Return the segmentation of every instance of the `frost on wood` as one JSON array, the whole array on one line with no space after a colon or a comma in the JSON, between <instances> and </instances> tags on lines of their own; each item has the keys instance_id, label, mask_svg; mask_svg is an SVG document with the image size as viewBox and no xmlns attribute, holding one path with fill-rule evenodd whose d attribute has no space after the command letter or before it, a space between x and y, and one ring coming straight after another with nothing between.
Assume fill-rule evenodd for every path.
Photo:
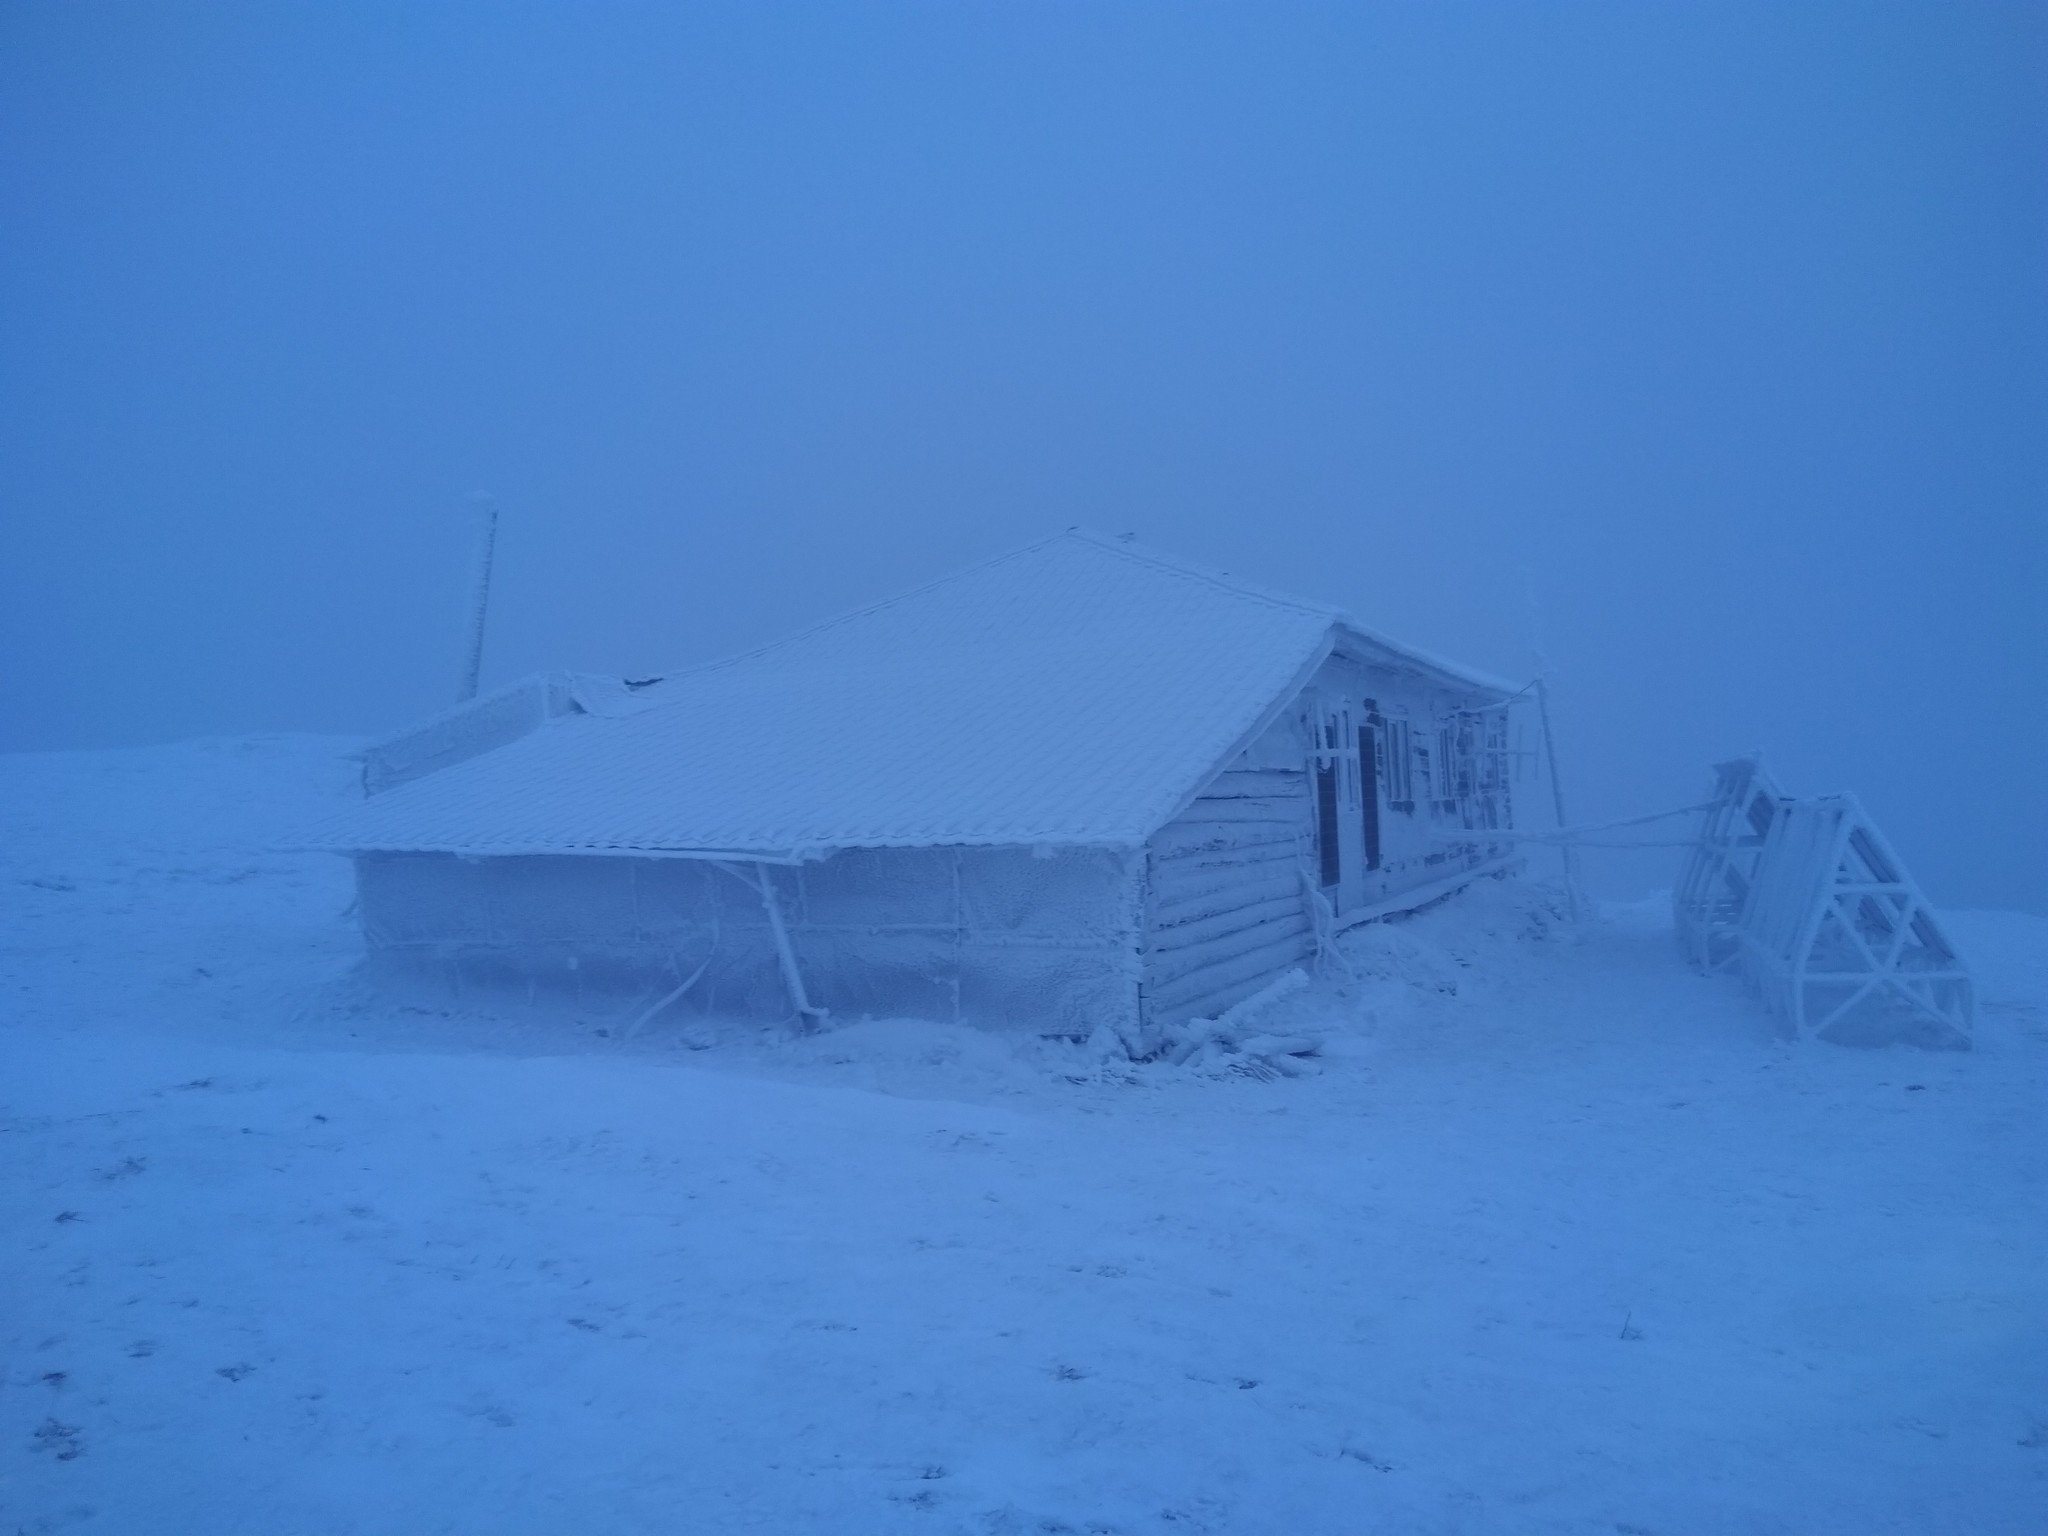
<instances>
[{"instance_id":1,"label":"frost on wood","mask_svg":"<svg viewBox=\"0 0 2048 1536\"><path fill-rule=\"evenodd\" d=\"M1171 1064L1199 1068L1217 1066L1255 1077L1303 1076L1315 1070L1307 1059L1319 1052L1320 1039L1308 1034L1278 1035L1259 1031L1258 1021L1275 1004L1308 988L1308 975L1298 968L1288 971L1241 1002L1234 1004L1212 1019L1193 1019L1168 1032L1167 1043L1160 1054Z\"/></svg>"},{"instance_id":2,"label":"frost on wood","mask_svg":"<svg viewBox=\"0 0 2048 1536\"><path fill-rule=\"evenodd\" d=\"M1849 1041L1913 1040L1928 1044L1969 1046L1975 1023L1974 982L1923 894L1854 795L1801 799L1784 795L1753 756L1717 765L1715 791L1675 893L1675 926L1688 956L1700 970L1737 969L1770 1010L1798 1035Z\"/></svg>"},{"instance_id":3,"label":"frost on wood","mask_svg":"<svg viewBox=\"0 0 2048 1536\"><path fill-rule=\"evenodd\" d=\"M1967 1047L1975 1019L1972 981L1927 901L1853 795L1784 803L1768 837L1744 925L1745 974L1767 1004L1801 1034L1847 1040L1906 1038Z\"/></svg>"},{"instance_id":4,"label":"frost on wood","mask_svg":"<svg viewBox=\"0 0 2048 1536\"><path fill-rule=\"evenodd\" d=\"M1715 765L1713 798L1701 817L1699 830L1674 889L1675 928L1690 963L1700 970L1721 970L1734 964L1742 954L1742 926L1767 837L1780 805L1789 799L1753 755Z\"/></svg>"}]
</instances>

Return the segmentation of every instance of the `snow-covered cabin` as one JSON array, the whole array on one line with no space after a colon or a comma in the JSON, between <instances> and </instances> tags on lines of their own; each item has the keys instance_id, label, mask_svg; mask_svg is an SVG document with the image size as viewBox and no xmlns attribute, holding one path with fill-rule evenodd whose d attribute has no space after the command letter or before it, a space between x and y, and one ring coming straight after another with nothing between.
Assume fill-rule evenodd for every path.
<instances>
[{"instance_id":1,"label":"snow-covered cabin","mask_svg":"<svg viewBox=\"0 0 2048 1536\"><path fill-rule=\"evenodd\" d=\"M1316 954L1337 927L1420 904L1509 863L1511 823L1508 685L1386 639L1326 607L1273 594L1117 540L1071 532L735 657L642 683L548 673L461 708L369 753L365 798L309 841L355 858L362 926L373 956L484 979L681 991L673 1006L729 1015L913 1016L1083 1037L1105 1027L1142 1055L1168 1026L1230 1006Z\"/></svg>"}]
</instances>

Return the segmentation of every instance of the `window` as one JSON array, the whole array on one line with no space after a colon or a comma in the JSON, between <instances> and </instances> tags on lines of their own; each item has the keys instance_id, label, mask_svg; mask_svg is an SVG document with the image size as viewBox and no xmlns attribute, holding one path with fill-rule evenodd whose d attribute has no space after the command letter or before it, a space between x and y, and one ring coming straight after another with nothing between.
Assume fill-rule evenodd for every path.
<instances>
[{"instance_id":1,"label":"window","mask_svg":"<svg viewBox=\"0 0 2048 1536\"><path fill-rule=\"evenodd\" d=\"M1359 807L1360 766L1358 756L1359 736L1353 729L1354 710L1345 704L1325 703L1306 722L1311 742L1310 763L1315 798L1316 832L1320 882L1325 888L1342 885L1348 869L1342 845L1351 832L1350 819Z\"/></svg>"},{"instance_id":2,"label":"window","mask_svg":"<svg viewBox=\"0 0 2048 1536\"><path fill-rule=\"evenodd\" d=\"M1317 819L1317 836L1320 865L1320 882L1325 887L1334 887L1340 882L1341 870L1339 843L1338 769L1335 761L1325 756L1319 758L1314 769Z\"/></svg>"},{"instance_id":3,"label":"window","mask_svg":"<svg viewBox=\"0 0 2048 1536\"><path fill-rule=\"evenodd\" d=\"M1368 871L1378 870L1381 864L1380 803L1377 741L1378 731L1369 723L1358 729L1358 741L1364 868ZM1369 718L1376 721L1379 717L1375 715Z\"/></svg>"},{"instance_id":4,"label":"window","mask_svg":"<svg viewBox=\"0 0 2048 1536\"><path fill-rule=\"evenodd\" d=\"M1497 828L1511 823L1511 757L1508 716L1505 708L1484 713L1476 717L1476 728L1480 743L1477 774L1481 827Z\"/></svg>"},{"instance_id":5,"label":"window","mask_svg":"<svg viewBox=\"0 0 2048 1536\"><path fill-rule=\"evenodd\" d=\"M1435 770L1425 791L1439 814L1457 816L1467 828L1493 828L1506 824L1510 814L1511 753L1507 712L1500 709L1455 712L1431 731Z\"/></svg>"},{"instance_id":6,"label":"window","mask_svg":"<svg viewBox=\"0 0 2048 1536\"><path fill-rule=\"evenodd\" d=\"M1446 725L1436 729L1437 742L1436 763L1438 768L1435 796L1441 808L1448 812L1456 810L1461 791L1461 766L1457 748L1457 732L1455 727Z\"/></svg>"},{"instance_id":7,"label":"window","mask_svg":"<svg viewBox=\"0 0 2048 1536\"><path fill-rule=\"evenodd\" d=\"M1383 722L1382 733L1385 797L1390 808L1412 814L1415 800L1412 732L1409 721L1391 717Z\"/></svg>"}]
</instances>

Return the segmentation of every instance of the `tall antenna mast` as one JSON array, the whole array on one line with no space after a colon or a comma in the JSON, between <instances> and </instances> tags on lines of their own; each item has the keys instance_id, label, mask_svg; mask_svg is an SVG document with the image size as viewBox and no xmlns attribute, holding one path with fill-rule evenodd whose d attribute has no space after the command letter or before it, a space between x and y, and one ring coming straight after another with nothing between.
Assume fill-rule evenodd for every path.
<instances>
[{"instance_id":1,"label":"tall antenna mast","mask_svg":"<svg viewBox=\"0 0 2048 1536\"><path fill-rule=\"evenodd\" d=\"M475 512L477 541L473 585L468 614L465 653L457 702L473 699L478 692L494 558L498 511L495 498L480 490L469 497Z\"/></svg>"}]
</instances>

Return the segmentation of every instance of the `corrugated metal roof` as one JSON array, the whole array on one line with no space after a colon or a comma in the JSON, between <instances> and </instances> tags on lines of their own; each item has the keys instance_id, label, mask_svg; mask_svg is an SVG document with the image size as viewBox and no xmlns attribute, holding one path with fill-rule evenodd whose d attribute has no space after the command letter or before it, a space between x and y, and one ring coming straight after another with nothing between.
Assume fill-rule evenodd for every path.
<instances>
[{"instance_id":1,"label":"corrugated metal roof","mask_svg":"<svg viewBox=\"0 0 2048 1536\"><path fill-rule=\"evenodd\" d=\"M1069 533L737 657L673 675L642 692L632 714L566 714L513 743L381 793L314 831L299 847L490 854L714 851L791 857L843 847L1022 844L1136 846L1166 821L1329 648L1335 634L1453 683L1495 693L1503 686L1346 625L1334 611L1255 590L1111 540Z\"/></svg>"}]
</instances>

